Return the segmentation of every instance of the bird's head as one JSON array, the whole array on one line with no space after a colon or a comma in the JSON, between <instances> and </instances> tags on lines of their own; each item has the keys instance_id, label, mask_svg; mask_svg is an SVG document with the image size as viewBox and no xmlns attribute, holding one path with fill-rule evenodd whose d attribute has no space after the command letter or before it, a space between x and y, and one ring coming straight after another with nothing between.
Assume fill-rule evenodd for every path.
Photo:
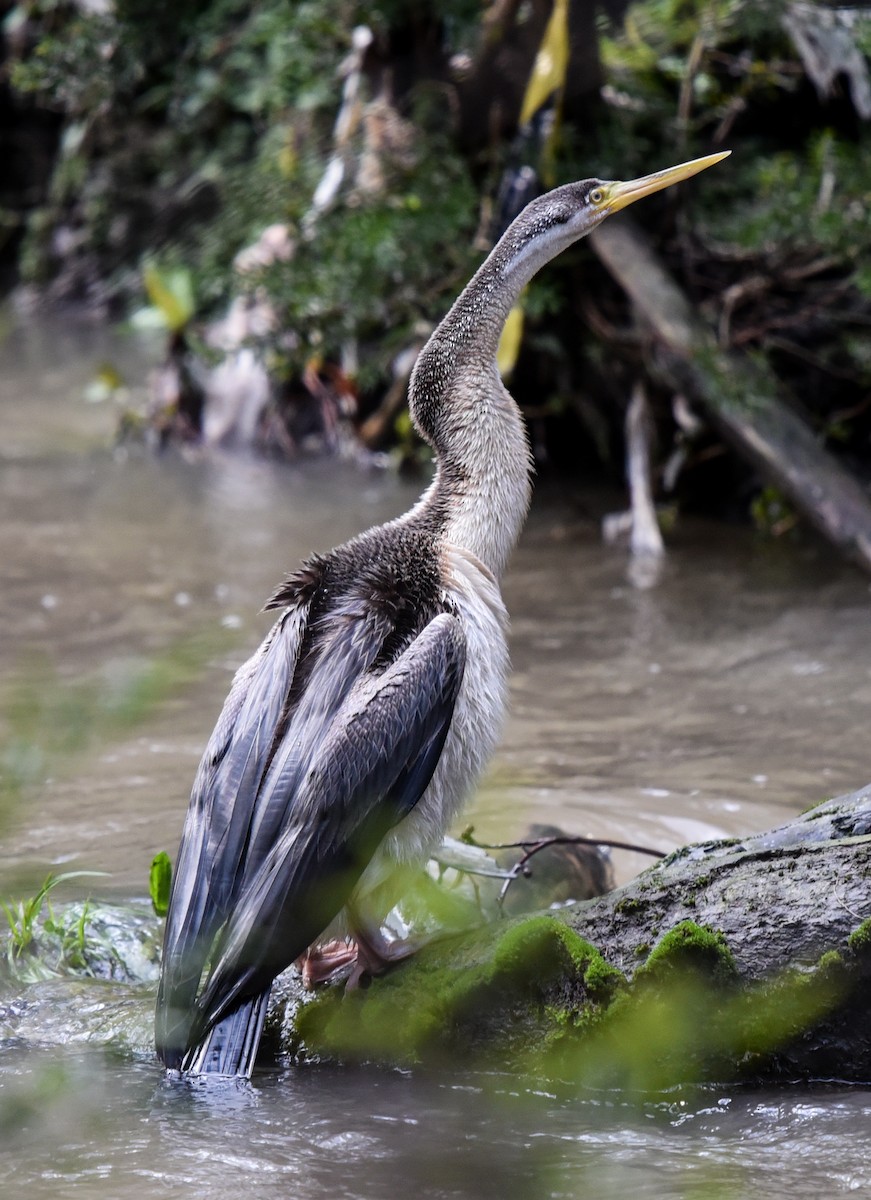
<instances>
[{"instance_id":1,"label":"bird's head","mask_svg":"<svg viewBox=\"0 0 871 1200\"><path fill-rule=\"evenodd\" d=\"M630 181L607 181L592 179L566 184L533 200L510 227L503 240L507 252L503 257L502 274L506 276L519 270L527 277L571 244L589 234L606 218L642 198L686 179L726 158L730 152L725 151L697 159Z\"/></svg>"}]
</instances>

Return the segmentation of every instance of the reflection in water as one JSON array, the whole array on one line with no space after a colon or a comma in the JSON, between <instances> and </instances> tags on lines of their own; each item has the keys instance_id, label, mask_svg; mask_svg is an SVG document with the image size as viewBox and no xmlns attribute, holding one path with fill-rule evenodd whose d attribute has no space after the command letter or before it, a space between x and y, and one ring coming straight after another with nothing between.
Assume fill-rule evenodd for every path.
<instances>
[{"instance_id":1,"label":"reflection in water","mask_svg":"<svg viewBox=\"0 0 871 1200\"><path fill-rule=\"evenodd\" d=\"M59 762L3 835L0 872L5 879L29 866L40 881L50 866L110 870L109 892L142 895L153 853L176 846L191 779L234 668L269 625L257 610L286 570L303 557L407 508L418 488L339 462L286 467L244 459L119 457L111 450L114 413L78 399L87 378L105 357L141 378L146 350L107 336L33 328L0 348L0 405L2 409L0 664L8 682L37 656L59 689L85 676L120 677L203 634L207 651L201 670L134 729ZM513 620L513 708L502 747L472 814L479 834L504 841L533 820L599 836L664 845L769 827L822 797L859 787L871 777L862 736L871 716L867 581L815 550L771 549L743 533L689 527L671 552L657 589L632 589L622 554L600 546L594 526L541 491L504 588ZM700 1097L642 1109L609 1097L568 1100L513 1091L510 1079L302 1069L263 1074L254 1089L203 1096L163 1086L152 1060L118 1062L98 1051L44 1054L7 1045L0 1057L1 1171L10 1196L386 1196L626 1195L653 1196L815 1196L871 1186L864 1148L871 1099L861 1091ZM623 854L616 866L624 878L645 864Z\"/></svg>"}]
</instances>

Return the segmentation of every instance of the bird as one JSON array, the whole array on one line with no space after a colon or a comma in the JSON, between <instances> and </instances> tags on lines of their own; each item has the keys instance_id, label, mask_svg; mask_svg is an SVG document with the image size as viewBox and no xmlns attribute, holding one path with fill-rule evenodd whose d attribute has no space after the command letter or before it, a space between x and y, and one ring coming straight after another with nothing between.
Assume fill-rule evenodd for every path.
<instances>
[{"instance_id":1,"label":"bird","mask_svg":"<svg viewBox=\"0 0 871 1200\"><path fill-rule=\"evenodd\" d=\"M383 938L378 900L395 870L426 858L458 814L496 747L505 707L508 672L507 615L499 583L525 518L531 494L531 458L521 413L500 379L496 358L501 329L525 286L543 265L627 205L700 172L727 156L720 152L629 181L583 180L562 185L532 200L509 226L420 352L409 383L409 409L416 428L435 454L434 479L406 514L370 529L328 553L312 556L286 578L265 606L279 615L261 646L237 673L195 777L174 873L164 937L156 1016L156 1049L171 1072L251 1077L274 978L307 954L317 978L319 946L325 975L331 970L331 931L338 931L359 980L406 952Z\"/></svg>"}]
</instances>

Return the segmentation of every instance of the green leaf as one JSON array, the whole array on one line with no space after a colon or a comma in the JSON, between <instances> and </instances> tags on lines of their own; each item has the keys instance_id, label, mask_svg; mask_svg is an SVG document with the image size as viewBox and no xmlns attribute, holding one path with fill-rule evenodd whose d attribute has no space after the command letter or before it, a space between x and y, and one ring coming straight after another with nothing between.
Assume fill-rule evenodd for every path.
<instances>
[{"instance_id":1,"label":"green leaf","mask_svg":"<svg viewBox=\"0 0 871 1200\"><path fill-rule=\"evenodd\" d=\"M161 917L165 916L168 910L172 875L172 864L167 852L163 851L156 855L151 864L149 880L149 890L152 903L156 915Z\"/></svg>"},{"instance_id":2,"label":"green leaf","mask_svg":"<svg viewBox=\"0 0 871 1200\"><path fill-rule=\"evenodd\" d=\"M8 902L0 899L0 908L6 916L10 931L7 955L10 961L20 957L33 941L37 921L50 893L59 885L73 879L90 876L105 876L107 872L84 870L79 870L62 873L58 875L50 874L36 894L28 899ZM49 904L48 920L53 923L53 915Z\"/></svg>"},{"instance_id":3,"label":"green leaf","mask_svg":"<svg viewBox=\"0 0 871 1200\"><path fill-rule=\"evenodd\" d=\"M564 86L569 60L569 8L567 0L556 0L536 57L523 101L518 124L524 126L556 91L560 91Z\"/></svg>"},{"instance_id":4,"label":"green leaf","mask_svg":"<svg viewBox=\"0 0 871 1200\"><path fill-rule=\"evenodd\" d=\"M195 311L195 301L191 272L185 268L165 269L159 268L153 263L147 263L144 268L143 279L146 292L152 304L160 313L168 329L173 332L181 331L191 320Z\"/></svg>"}]
</instances>

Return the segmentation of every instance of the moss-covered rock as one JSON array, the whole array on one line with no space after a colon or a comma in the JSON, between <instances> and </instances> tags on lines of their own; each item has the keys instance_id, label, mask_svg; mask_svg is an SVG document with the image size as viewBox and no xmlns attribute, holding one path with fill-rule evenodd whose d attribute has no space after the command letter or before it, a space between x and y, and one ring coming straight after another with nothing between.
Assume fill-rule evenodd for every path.
<instances>
[{"instance_id":1,"label":"moss-covered rock","mask_svg":"<svg viewBox=\"0 0 871 1200\"><path fill-rule=\"evenodd\" d=\"M787 971L760 985L742 982L732 953L721 934L683 920L661 938L631 982L594 947L550 914L438 944L364 990L348 994L334 988L295 1011L293 1039L308 1055L384 1063L462 1063L516 1070L585 1086L627 1088L649 1094L680 1082L763 1076L777 1054L827 1017L845 996L851 983L845 960L835 951L825 953L811 970Z\"/></svg>"},{"instance_id":2,"label":"moss-covered rock","mask_svg":"<svg viewBox=\"0 0 871 1200\"><path fill-rule=\"evenodd\" d=\"M825 820L800 818L785 827L738 842L732 840L692 847L661 862L620 890L593 901L507 925L497 924L435 946L355 996L334 992L318 998L300 1013L292 1036L312 1053L343 1059L385 1062L460 1062L518 1070L577 1086L628 1088L646 1094L683 1082L841 1077L866 1078L871 1072L871 1043L861 1005L871 971L871 920L856 928L848 913L867 903L866 885L871 839L864 832L870 793L864 791L829 803ZM833 898L832 879L846 902Z\"/></svg>"},{"instance_id":3,"label":"moss-covered rock","mask_svg":"<svg viewBox=\"0 0 871 1200\"><path fill-rule=\"evenodd\" d=\"M636 972L636 980L643 980L647 983L660 983L691 971L709 979L716 985L726 986L734 982L738 976L735 960L722 934L707 927L703 927L690 920L684 920L663 936L650 953L645 964Z\"/></svg>"},{"instance_id":4,"label":"moss-covered rock","mask_svg":"<svg viewBox=\"0 0 871 1200\"><path fill-rule=\"evenodd\" d=\"M871 1077L871 1035L866 1018L871 974L871 917L856 925L855 913L867 911L867 881L871 868L871 789L828 803L825 814L803 818L742 842L705 843L670 857L621 890L592 901L443 939L357 993L330 988L303 1003L299 976L287 971L275 985L269 1026L280 1049L290 1055L395 1064L424 1063L507 1069L579 1087L621 1087L648 1094L683 1082ZM9 938L7 955L33 971L8 982L0 1004L0 1034L28 1041L96 1040L141 1049L150 1046L158 920L143 906L117 909L94 904L61 906L31 923L29 940ZM697 921L688 920L685 897L695 888ZM636 909L622 902L639 890L645 899Z\"/></svg>"},{"instance_id":5,"label":"moss-covered rock","mask_svg":"<svg viewBox=\"0 0 871 1200\"><path fill-rule=\"evenodd\" d=\"M859 925L850 935L848 939L848 946L851 952L855 955L867 958L871 958L871 918L868 918Z\"/></svg>"},{"instance_id":6,"label":"moss-covered rock","mask_svg":"<svg viewBox=\"0 0 871 1200\"><path fill-rule=\"evenodd\" d=\"M334 990L299 1011L296 1031L309 1052L353 1059L410 1062L471 1053L485 1059L506 1061L531 1053L586 1003L596 1008L606 1005L624 981L622 974L604 961L600 953L554 916L541 915L512 924L495 933L491 930L431 947L398 970L373 981L368 990L347 994Z\"/></svg>"}]
</instances>

